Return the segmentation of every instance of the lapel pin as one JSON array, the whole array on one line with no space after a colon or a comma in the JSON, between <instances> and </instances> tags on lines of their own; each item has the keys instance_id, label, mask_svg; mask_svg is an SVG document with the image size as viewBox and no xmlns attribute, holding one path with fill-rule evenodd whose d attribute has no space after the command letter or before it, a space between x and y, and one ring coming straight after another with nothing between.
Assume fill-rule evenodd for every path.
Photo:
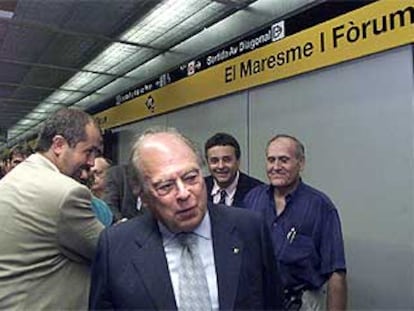
<instances>
[{"instance_id":1,"label":"lapel pin","mask_svg":"<svg viewBox=\"0 0 414 311\"><path fill-rule=\"evenodd\" d=\"M240 251L241 250L237 247L233 247L233 252L234 254L238 254Z\"/></svg>"}]
</instances>

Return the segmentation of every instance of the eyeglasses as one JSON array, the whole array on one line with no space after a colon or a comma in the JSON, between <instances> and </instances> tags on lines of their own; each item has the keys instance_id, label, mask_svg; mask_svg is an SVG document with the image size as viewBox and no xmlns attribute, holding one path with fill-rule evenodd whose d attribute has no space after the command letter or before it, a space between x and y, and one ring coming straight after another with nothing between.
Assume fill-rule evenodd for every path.
<instances>
[{"instance_id":1,"label":"eyeglasses","mask_svg":"<svg viewBox=\"0 0 414 311\"><path fill-rule=\"evenodd\" d=\"M201 174L199 169L195 169L186 173L180 177L176 179L172 179L158 182L151 184L156 193L160 196L166 196L170 194L177 194L179 191L179 185L181 182L184 187L195 185L199 183Z\"/></svg>"}]
</instances>

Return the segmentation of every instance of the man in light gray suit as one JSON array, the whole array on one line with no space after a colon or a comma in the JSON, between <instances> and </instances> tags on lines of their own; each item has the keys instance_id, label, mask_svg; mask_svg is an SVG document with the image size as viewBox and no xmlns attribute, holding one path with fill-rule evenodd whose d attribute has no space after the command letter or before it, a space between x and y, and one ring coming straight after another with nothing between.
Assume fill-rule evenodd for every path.
<instances>
[{"instance_id":1,"label":"man in light gray suit","mask_svg":"<svg viewBox=\"0 0 414 311\"><path fill-rule=\"evenodd\" d=\"M96 155L101 151L102 139L99 128L89 115L79 110L65 108L58 111L47 120L39 137L37 152L29 157L0 181L0 309L33 310L60 310L67 309L78 310L86 308L89 289L90 260L94 256L97 239L103 227L95 217L90 205L91 199L90 191L72 178L77 176L85 166L93 166Z\"/></svg>"}]
</instances>

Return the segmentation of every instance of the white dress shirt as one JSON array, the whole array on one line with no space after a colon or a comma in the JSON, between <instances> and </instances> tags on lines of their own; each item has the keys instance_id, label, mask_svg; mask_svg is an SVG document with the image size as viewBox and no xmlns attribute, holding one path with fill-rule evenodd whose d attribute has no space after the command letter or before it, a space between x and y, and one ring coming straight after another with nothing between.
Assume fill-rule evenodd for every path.
<instances>
[{"instance_id":1,"label":"white dress shirt","mask_svg":"<svg viewBox=\"0 0 414 311\"><path fill-rule=\"evenodd\" d=\"M239 177L239 171L237 171L235 179L233 181L228 187L224 189L226 192L225 203L227 206L231 206L234 200L234 198L237 188ZM220 190L223 189L219 187L215 179L213 177L213 186L211 191L211 195L213 199L213 204L218 204L220 200Z\"/></svg>"},{"instance_id":2,"label":"white dress shirt","mask_svg":"<svg viewBox=\"0 0 414 311\"><path fill-rule=\"evenodd\" d=\"M193 232L198 237L197 242L198 243L197 247L201 257L207 280L211 303L212 303L212 310L219 310L217 279L214 258L213 241L212 241L210 217L207 211L201 223ZM182 247L177 239L175 234L169 231L162 223L158 222L163 241L163 245L167 260L171 280L178 309L180 305L179 296L179 270L181 258Z\"/></svg>"}]
</instances>

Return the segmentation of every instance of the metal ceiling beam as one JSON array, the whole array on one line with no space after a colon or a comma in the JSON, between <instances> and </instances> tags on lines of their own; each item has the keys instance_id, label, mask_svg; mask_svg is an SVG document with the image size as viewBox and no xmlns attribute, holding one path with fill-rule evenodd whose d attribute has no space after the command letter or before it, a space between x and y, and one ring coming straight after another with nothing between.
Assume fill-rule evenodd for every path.
<instances>
[{"instance_id":1,"label":"metal ceiling beam","mask_svg":"<svg viewBox=\"0 0 414 311\"><path fill-rule=\"evenodd\" d=\"M227 0L211 0L214 2L220 3L225 5L228 6L239 9L248 5L255 1L245 1Z\"/></svg>"},{"instance_id":2,"label":"metal ceiling beam","mask_svg":"<svg viewBox=\"0 0 414 311\"><path fill-rule=\"evenodd\" d=\"M12 106L14 107L9 107L8 109L4 109L6 108L0 106L0 111L2 115L2 116L6 113L22 114L21 113L21 112L25 112L30 113L33 109L32 107L30 110L26 107L22 106L16 106L18 107Z\"/></svg>"},{"instance_id":3,"label":"metal ceiling beam","mask_svg":"<svg viewBox=\"0 0 414 311\"><path fill-rule=\"evenodd\" d=\"M122 75L111 73L101 71L89 70L77 68L62 66L55 65L51 64L37 63L11 59L4 58L0 58L0 62L19 65L50 69L57 70L73 72L81 72L97 74L101 75L110 76L116 78L120 78L133 79L133 77L129 77Z\"/></svg>"},{"instance_id":4,"label":"metal ceiling beam","mask_svg":"<svg viewBox=\"0 0 414 311\"><path fill-rule=\"evenodd\" d=\"M0 102L3 101L8 101L21 103L36 104L44 103L54 105L60 105L64 106L64 105L60 103L46 102L43 100L36 101L23 99L7 97L1 97L0 95Z\"/></svg>"},{"instance_id":5,"label":"metal ceiling beam","mask_svg":"<svg viewBox=\"0 0 414 311\"><path fill-rule=\"evenodd\" d=\"M41 121L42 121L47 118L34 118L26 117L25 120ZM11 117L15 116L14 114L10 113L5 113L6 116ZM17 114L16 117L18 117ZM21 126L20 124L19 127Z\"/></svg>"},{"instance_id":6,"label":"metal ceiling beam","mask_svg":"<svg viewBox=\"0 0 414 311\"><path fill-rule=\"evenodd\" d=\"M17 141L21 138L19 137L23 135L27 136L25 137L30 136L34 134L31 132L26 131L23 133L19 134L16 136L10 139L12 142L13 140ZM39 122L35 124L30 126L31 129L35 129L36 128L40 125L41 125L44 120L37 120L35 121L39 121Z\"/></svg>"},{"instance_id":7,"label":"metal ceiling beam","mask_svg":"<svg viewBox=\"0 0 414 311\"><path fill-rule=\"evenodd\" d=\"M142 44L130 41L113 38L103 35L89 33L85 33L67 30L52 26L52 25L20 19L8 19L0 16L0 22L10 24L27 28L35 28L40 30L45 31L67 35L73 36L80 37L92 38L97 40L102 41L113 43L120 43L136 47L150 49L165 53L169 49L165 49L146 44Z\"/></svg>"},{"instance_id":8,"label":"metal ceiling beam","mask_svg":"<svg viewBox=\"0 0 414 311\"><path fill-rule=\"evenodd\" d=\"M17 129L10 131L8 131L8 133L13 132L21 133L24 134L24 132L33 127L30 125L19 125L19 129L15 130Z\"/></svg>"},{"instance_id":9,"label":"metal ceiling beam","mask_svg":"<svg viewBox=\"0 0 414 311\"><path fill-rule=\"evenodd\" d=\"M84 91L77 89L56 88L50 87L41 86L25 84L17 83L4 82L0 82L0 85L7 86L23 88L30 88L37 89L54 91L57 90L70 92L77 93L87 94L91 91Z\"/></svg>"}]
</instances>

